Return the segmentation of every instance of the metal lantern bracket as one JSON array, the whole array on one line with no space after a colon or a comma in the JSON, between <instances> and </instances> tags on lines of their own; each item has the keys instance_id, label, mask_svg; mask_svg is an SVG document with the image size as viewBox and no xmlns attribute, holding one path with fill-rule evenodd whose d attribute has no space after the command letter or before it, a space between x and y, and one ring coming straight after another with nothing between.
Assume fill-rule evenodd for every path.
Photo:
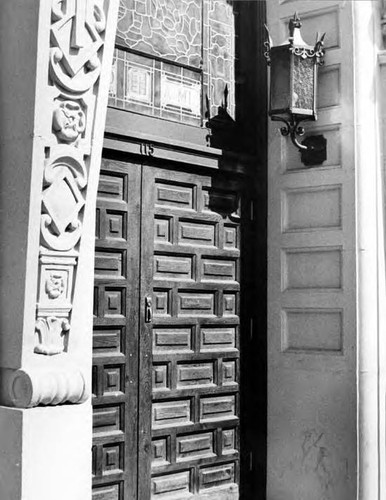
<instances>
[{"instance_id":1,"label":"metal lantern bracket","mask_svg":"<svg viewBox=\"0 0 386 500\"><path fill-rule=\"evenodd\" d=\"M289 23L289 38L284 44L273 47L268 28L266 25L268 37L265 43L265 50L264 54L271 69L271 84L269 114L272 120L284 123L280 130L282 135L288 137L301 154L301 160L306 165L315 165L323 163L327 158L326 149L327 140L321 135L307 136L301 143L298 138L305 134L305 130L301 123L305 121L313 121L317 120L316 111L316 103L317 67L324 64L324 53L323 49L325 34L320 37L317 33L315 46L306 45L300 34L301 22L296 12L294 16Z\"/></svg>"},{"instance_id":2,"label":"metal lantern bracket","mask_svg":"<svg viewBox=\"0 0 386 500\"><path fill-rule=\"evenodd\" d=\"M307 119L302 117L298 117L295 115L291 115L289 120L279 116L271 116L272 121L279 121L285 123L285 126L280 129L282 135L290 137L292 142L300 151L303 150L308 149L308 147L302 144L297 140L296 136L303 136L305 132L305 128L299 125L299 124Z\"/></svg>"},{"instance_id":3,"label":"metal lantern bracket","mask_svg":"<svg viewBox=\"0 0 386 500\"><path fill-rule=\"evenodd\" d=\"M306 118L298 117L295 115L291 115L290 119L288 120L278 116L271 116L272 121L280 121L286 124L282 127L280 129L281 134L286 137L289 136L292 142L298 149L301 154L301 160L304 165L308 166L321 165L327 158L327 139L322 135L309 135L300 143L296 136L302 136L306 133L304 127L300 126L300 123L307 120Z\"/></svg>"}]
</instances>

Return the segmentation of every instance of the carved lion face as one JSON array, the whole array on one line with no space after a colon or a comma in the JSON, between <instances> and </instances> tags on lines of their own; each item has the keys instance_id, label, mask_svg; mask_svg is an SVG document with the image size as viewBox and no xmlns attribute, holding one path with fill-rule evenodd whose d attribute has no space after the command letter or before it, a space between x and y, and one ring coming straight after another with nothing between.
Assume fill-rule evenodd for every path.
<instances>
[{"instance_id":1,"label":"carved lion face","mask_svg":"<svg viewBox=\"0 0 386 500\"><path fill-rule=\"evenodd\" d=\"M65 142L75 142L85 130L85 115L79 103L72 101L63 101L55 110L53 116L53 129L59 139Z\"/></svg>"},{"instance_id":2,"label":"carved lion face","mask_svg":"<svg viewBox=\"0 0 386 500\"><path fill-rule=\"evenodd\" d=\"M52 299L56 299L57 298L63 293L65 285L64 282L63 276L59 275L60 274L51 273L49 277L47 278L46 283L46 287L45 285L47 295Z\"/></svg>"}]
</instances>

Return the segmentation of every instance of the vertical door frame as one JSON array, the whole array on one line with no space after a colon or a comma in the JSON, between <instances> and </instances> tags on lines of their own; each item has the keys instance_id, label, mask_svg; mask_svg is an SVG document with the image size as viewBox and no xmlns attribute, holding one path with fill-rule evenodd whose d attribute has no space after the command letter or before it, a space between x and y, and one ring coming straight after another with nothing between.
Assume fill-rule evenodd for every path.
<instances>
[{"instance_id":1,"label":"vertical door frame","mask_svg":"<svg viewBox=\"0 0 386 500\"><path fill-rule=\"evenodd\" d=\"M138 406L139 427L138 440L138 498L145 500L150 499L151 473L151 451L152 431L151 426L152 394L152 322L146 322L145 315L145 300L153 295L152 285L153 281L153 255L154 227L152 213L148 210L154 205L154 191L152 183L153 176L150 168L142 162L141 173L141 182L140 251L140 270L139 339Z\"/></svg>"}]
</instances>

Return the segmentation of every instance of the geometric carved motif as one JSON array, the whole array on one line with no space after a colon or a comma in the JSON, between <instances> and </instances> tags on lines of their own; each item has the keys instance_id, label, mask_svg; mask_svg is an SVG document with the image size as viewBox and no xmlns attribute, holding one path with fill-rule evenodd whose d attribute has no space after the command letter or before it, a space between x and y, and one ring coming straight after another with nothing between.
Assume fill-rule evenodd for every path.
<instances>
[{"instance_id":1,"label":"geometric carved motif","mask_svg":"<svg viewBox=\"0 0 386 500\"><path fill-rule=\"evenodd\" d=\"M67 350L69 338L72 303L76 275L78 247L82 233L82 222L85 203L91 152L91 139L93 131L98 79L100 75L106 22L103 0L52 0L49 57L47 72L49 76L46 95L52 119L51 137L45 145L46 156L43 177L40 233L41 237L39 268L40 277L38 294L35 353L48 355L59 354Z\"/></svg>"},{"instance_id":2,"label":"geometric carved motif","mask_svg":"<svg viewBox=\"0 0 386 500\"><path fill-rule=\"evenodd\" d=\"M44 179L47 186L43 191L42 202L41 233L44 244L49 248L54 250L63 251L71 250L80 239L82 226L81 222L79 218L79 214L85 203L81 190L85 188L87 181L87 175L86 168L83 161L78 156L75 151L72 157L64 157L54 158L46 167L44 173Z\"/></svg>"}]
</instances>

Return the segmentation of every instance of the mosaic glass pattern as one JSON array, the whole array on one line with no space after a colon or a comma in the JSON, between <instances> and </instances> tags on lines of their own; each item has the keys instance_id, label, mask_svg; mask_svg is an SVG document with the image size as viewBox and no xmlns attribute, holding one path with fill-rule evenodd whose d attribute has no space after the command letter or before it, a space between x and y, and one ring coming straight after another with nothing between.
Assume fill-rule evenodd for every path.
<instances>
[{"instance_id":1,"label":"mosaic glass pattern","mask_svg":"<svg viewBox=\"0 0 386 500\"><path fill-rule=\"evenodd\" d=\"M204 105L207 95L210 103L210 117L215 116L224 100L224 89L228 87L228 112L233 118L235 113L234 96L234 17L233 8L229 0L121 0L120 5L117 37L119 48L116 49L111 83L109 105L141 113L172 120L202 126L204 122Z\"/></svg>"},{"instance_id":2,"label":"mosaic glass pattern","mask_svg":"<svg viewBox=\"0 0 386 500\"><path fill-rule=\"evenodd\" d=\"M228 85L229 96L228 109L229 114L234 118L234 59L235 55L234 38L234 19L233 8L229 1L225 0L208 0L207 4L208 14L205 18L206 28L208 35L208 42L206 45L207 54L205 68L208 74L208 82L209 86L208 93L210 99L211 107L210 114L212 116L217 114L217 108L223 103L225 86Z\"/></svg>"},{"instance_id":3,"label":"mosaic glass pattern","mask_svg":"<svg viewBox=\"0 0 386 500\"><path fill-rule=\"evenodd\" d=\"M314 102L313 96L314 92L314 60L310 58L304 59L295 55L294 60L294 74L293 78L294 82L294 87L293 91L294 95L294 107L298 109L305 109L312 110Z\"/></svg>"},{"instance_id":4,"label":"mosaic glass pattern","mask_svg":"<svg viewBox=\"0 0 386 500\"><path fill-rule=\"evenodd\" d=\"M164 58L180 63L196 67L200 67L202 63L202 0L121 0L117 30L118 35L130 49Z\"/></svg>"}]
</instances>

